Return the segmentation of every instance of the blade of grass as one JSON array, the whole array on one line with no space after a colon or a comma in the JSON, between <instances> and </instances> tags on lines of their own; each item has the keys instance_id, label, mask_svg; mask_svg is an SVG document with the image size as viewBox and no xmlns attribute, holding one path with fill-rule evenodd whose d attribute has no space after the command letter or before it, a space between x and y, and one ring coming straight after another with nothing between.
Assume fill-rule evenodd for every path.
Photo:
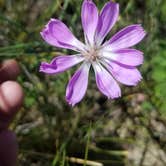
<instances>
[{"instance_id":1,"label":"blade of grass","mask_svg":"<svg viewBox=\"0 0 166 166\"><path fill-rule=\"evenodd\" d=\"M56 166L58 162L58 161L60 158L60 156L66 147L70 142L77 128L79 120L80 120L80 116L81 112L79 112L79 113L75 119L74 121L73 119L73 127L69 136L65 141L60 148L60 150L59 150L57 155L56 153L54 160L53 158L52 166Z\"/></svg>"},{"instance_id":2,"label":"blade of grass","mask_svg":"<svg viewBox=\"0 0 166 166\"><path fill-rule=\"evenodd\" d=\"M90 145L89 148L89 150L91 150L97 153L100 153L109 155L118 156L122 156L126 157L128 155L128 151L124 150L104 150L97 147L93 145Z\"/></svg>"},{"instance_id":3,"label":"blade of grass","mask_svg":"<svg viewBox=\"0 0 166 166\"><path fill-rule=\"evenodd\" d=\"M60 166L65 166L65 161L66 155L66 151L64 149L63 154L63 156L62 161Z\"/></svg>"},{"instance_id":4,"label":"blade of grass","mask_svg":"<svg viewBox=\"0 0 166 166\"><path fill-rule=\"evenodd\" d=\"M63 9L60 16L60 18L62 21L65 13L65 9L66 10L70 1L71 0L65 0L63 7Z\"/></svg>"},{"instance_id":5,"label":"blade of grass","mask_svg":"<svg viewBox=\"0 0 166 166\"><path fill-rule=\"evenodd\" d=\"M22 43L14 45L1 47L0 50L0 52L5 51L11 51L19 49L24 49L32 47L36 47L43 46L43 44L39 42L32 42L34 43L30 42L32 43Z\"/></svg>"},{"instance_id":6,"label":"blade of grass","mask_svg":"<svg viewBox=\"0 0 166 166\"><path fill-rule=\"evenodd\" d=\"M60 6L60 1L54 0L52 0L50 5L49 6L38 19L36 22L36 25L44 24L43 23L45 19L50 19L55 12L57 11Z\"/></svg>"},{"instance_id":7,"label":"blade of grass","mask_svg":"<svg viewBox=\"0 0 166 166\"><path fill-rule=\"evenodd\" d=\"M96 138L96 142L111 142L124 143L132 144L135 143L133 139L129 138L121 139L123 138L113 137L99 137L101 138Z\"/></svg>"},{"instance_id":8,"label":"blade of grass","mask_svg":"<svg viewBox=\"0 0 166 166\"><path fill-rule=\"evenodd\" d=\"M23 31L27 33L28 33L27 30L19 23L12 20L14 19L10 19L2 14L1 12L0 14L0 21L7 22L8 24L13 26L21 31Z\"/></svg>"},{"instance_id":9,"label":"blade of grass","mask_svg":"<svg viewBox=\"0 0 166 166\"><path fill-rule=\"evenodd\" d=\"M88 154L90 141L91 131L91 122L90 122L88 131L88 135L86 147L85 152L85 156L84 160L85 158L84 165L82 166L86 166L86 162L88 158Z\"/></svg>"},{"instance_id":10,"label":"blade of grass","mask_svg":"<svg viewBox=\"0 0 166 166\"><path fill-rule=\"evenodd\" d=\"M86 161L83 159L72 157L67 157L66 159L72 163L81 164L87 163L85 164L88 166L103 166L103 164L101 163L89 160L86 160Z\"/></svg>"}]
</instances>

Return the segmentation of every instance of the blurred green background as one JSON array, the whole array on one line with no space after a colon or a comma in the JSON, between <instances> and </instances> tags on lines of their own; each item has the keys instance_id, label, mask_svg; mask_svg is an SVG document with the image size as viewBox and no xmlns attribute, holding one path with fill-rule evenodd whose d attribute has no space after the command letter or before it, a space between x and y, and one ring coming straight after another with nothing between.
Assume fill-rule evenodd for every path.
<instances>
[{"instance_id":1,"label":"blurred green background","mask_svg":"<svg viewBox=\"0 0 166 166\"><path fill-rule=\"evenodd\" d=\"M58 54L71 54L72 52L51 47L42 40L39 33L50 18L58 18L65 22L79 39L83 41L83 34L81 26L80 12L82 0L0 0L0 58L1 62L6 59L14 58L19 62L22 72L18 80L24 89L25 93L25 100L24 105L12 124L11 127L17 134L20 147L18 163L19 166L76 166L78 165L89 166L166 166L166 160L166 75L166 0L116 0L120 5L120 15L118 21L110 33L110 36L127 25L138 23L142 24L147 33L146 37L136 48L144 51L144 64L138 69L142 72L143 78L142 82L136 87L130 87L122 86L122 98L115 100L108 100L97 90L93 72L90 76L88 90L82 102L72 109L65 101L65 89L68 81L76 68L70 70L62 74L55 76L48 76L39 72L39 66L42 61L49 61ZM100 10L104 4L108 0L94 0Z\"/></svg>"}]
</instances>

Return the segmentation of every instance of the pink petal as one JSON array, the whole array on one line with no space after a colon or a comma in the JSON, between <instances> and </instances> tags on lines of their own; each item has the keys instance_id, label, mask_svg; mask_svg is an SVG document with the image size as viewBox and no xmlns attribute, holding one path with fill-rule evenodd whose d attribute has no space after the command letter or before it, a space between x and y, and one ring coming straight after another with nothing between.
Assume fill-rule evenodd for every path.
<instances>
[{"instance_id":1,"label":"pink petal","mask_svg":"<svg viewBox=\"0 0 166 166\"><path fill-rule=\"evenodd\" d=\"M115 61L122 64L129 66L137 66L143 63L143 52L140 51L135 49L123 49L112 52L110 51L104 51L104 50L103 48L102 55L102 56L110 60Z\"/></svg>"},{"instance_id":2,"label":"pink petal","mask_svg":"<svg viewBox=\"0 0 166 166\"><path fill-rule=\"evenodd\" d=\"M96 79L96 83L98 87L98 88L103 94L107 96L107 97L112 99L117 98L121 96L121 92L120 88L118 84L113 78L107 70L103 67L102 66L102 65L95 63L94 62L93 66L95 73Z\"/></svg>"},{"instance_id":3,"label":"pink petal","mask_svg":"<svg viewBox=\"0 0 166 166\"><path fill-rule=\"evenodd\" d=\"M82 7L82 11L81 16L83 29L85 34L85 38L92 46L94 42L94 37L96 29L98 22L98 10L96 6L93 2L92 0L84 0Z\"/></svg>"},{"instance_id":4,"label":"pink petal","mask_svg":"<svg viewBox=\"0 0 166 166\"><path fill-rule=\"evenodd\" d=\"M55 74L63 72L68 69L77 64L83 61L85 59L80 55L73 55L71 56L60 56L56 57L52 60L50 64L46 62L42 62L41 66L40 67L40 72L43 72L49 74Z\"/></svg>"},{"instance_id":5,"label":"pink petal","mask_svg":"<svg viewBox=\"0 0 166 166\"><path fill-rule=\"evenodd\" d=\"M111 50L117 50L125 48L128 48L135 45L141 41L145 36L146 34L144 30L141 25L137 25L138 24L134 25L131 25L127 27L126 27L117 33L108 41L108 46L107 44L106 49Z\"/></svg>"},{"instance_id":6,"label":"pink petal","mask_svg":"<svg viewBox=\"0 0 166 166\"><path fill-rule=\"evenodd\" d=\"M108 33L114 25L118 18L119 12L119 7L118 3L113 2L109 1L111 2L106 3L102 10L100 15L99 18L97 29L96 38L97 42L98 40L100 45L101 44L103 40Z\"/></svg>"},{"instance_id":7,"label":"pink petal","mask_svg":"<svg viewBox=\"0 0 166 166\"><path fill-rule=\"evenodd\" d=\"M85 94L87 89L88 83L88 77L89 73L90 65L89 63L83 63L79 69L78 69L69 82L67 86L66 93L66 98L67 102L73 106L77 103L81 101Z\"/></svg>"},{"instance_id":8,"label":"pink petal","mask_svg":"<svg viewBox=\"0 0 166 166\"><path fill-rule=\"evenodd\" d=\"M141 81L142 77L140 73L135 67L131 67L123 66L123 65L112 62L109 62L109 65L107 61L107 64L105 64L106 67L114 77L116 80L123 84L130 86L135 86Z\"/></svg>"},{"instance_id":9,"label":"pink petal","mask_svg":"<svg viewBox=\"0 0 166 166\"><path fill-rule=\"evenodd\" d=\"M83 50L85 45L78 40L76 38L63 22L62 22L59 20L55 19L51 19L42 31L41 34L41 35L43 38L47 43L57 47L70 49L75 50Z\"/></svg>"}]
</instances>

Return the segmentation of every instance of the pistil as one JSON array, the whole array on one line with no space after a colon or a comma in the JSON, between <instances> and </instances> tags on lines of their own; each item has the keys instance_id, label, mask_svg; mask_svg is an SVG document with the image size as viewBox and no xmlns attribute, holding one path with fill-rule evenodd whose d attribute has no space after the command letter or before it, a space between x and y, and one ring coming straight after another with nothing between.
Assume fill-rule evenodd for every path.
<instances>
[{"instance_id":1,"label":"pistil","mask_svg":"<svg viewBox=\"0 0 166 166\"><path fill-rule=\"evenodd\" d=\"M90 48L90 49L86 51L83 53L82 52L83 55L88 61L93 62L97 60L99 52L99 50L92 48Z\"/></svg>"}]
</instances>

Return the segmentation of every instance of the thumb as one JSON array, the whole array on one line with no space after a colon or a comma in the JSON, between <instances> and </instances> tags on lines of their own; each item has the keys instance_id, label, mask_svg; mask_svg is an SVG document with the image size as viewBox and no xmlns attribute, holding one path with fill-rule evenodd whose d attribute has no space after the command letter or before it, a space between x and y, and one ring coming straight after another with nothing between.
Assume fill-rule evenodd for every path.
<instances>
[{"instance_id":1,"label":"thumb","mask_svg":"<svg viewBox=\"0 0 166 166\"><path fill-rule=\"evenodd\" d=\"M23 93L22 89L18 83L13 81L6 81L0 85L0 130L4 128L8 127L9 123L10 123L14 116L17 112L21 105L23 100Z\"/></svg>"},{"instance_id":2,"label":"thumb","mask_svg":"<svg viewBox=\"0 0 166 166\"><path fill-rule=\"evenodd\" d=\"M0 166L16 166L18 149L18 146L15 134L12 132L8 130L5 130L0 132Z\"/></svg>"}]
</instances>

